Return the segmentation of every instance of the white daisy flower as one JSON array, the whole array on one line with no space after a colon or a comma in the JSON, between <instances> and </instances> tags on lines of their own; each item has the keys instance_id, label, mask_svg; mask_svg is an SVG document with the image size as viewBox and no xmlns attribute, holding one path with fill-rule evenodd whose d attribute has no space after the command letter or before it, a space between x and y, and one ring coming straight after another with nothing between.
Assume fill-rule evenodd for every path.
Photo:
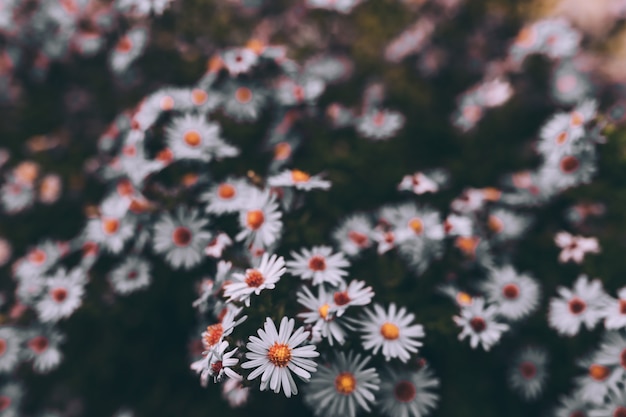
<instances>
[{"instance_id":1,"label":"white daisy flower","mask_svg":"<svg viewBox=\"0 0 626 417\"><path fill-rule=\"evenodd\" d=\"M580 264L584 259L586 253L599 253L600 249L597 238L588 238L573 235L563 231L556 234L554 241L562 250L559 256L559 262L564 263L570 261Z\"/></svg>"},{"instance_id":2,"label":"white daisy flower","mask_svg":"<svg viewBox=\"0 0 626 417\"><path fill-rule=\"evenodd\" d=\"M129 215L128 210L130 206L130 200L125 198L120 198L114 194L103 201L100 206L100 217L89 220L85 230L85 239L96 243L102 248L112 253L117 254L123 250L125 244L135 233L136 224L133 218Z\"/></svg>"},{"instance_id":3,"label":"white daisy flower","mask_svg":"<svg viewBox=\"0 0 626 417\"><path fill-rule=\"evenodd\" d=\"M11 382L9 382L0 387L0 415L3 417L19 417L21 414L19 410L23 393L21 385Z\"/></svg>"},{"instance_id":4,"label":"white daisy flower","mask_svg":"<svg viewBox=\"0 0 626 417\"><path fill-rule=\"evenodd\" d=\"M323 80L313 76L305 75L297 79L286 77L279 79L275 87L274 92L279 103L284 106L292 106L309 103L313 103L322 93L326 86Z\"/></svg>"},{"instance_id":5,"label":"white daisy flower","mask_svg":"<svg viewBox=\"0 0 626 417\"><path fill-rule=\"evenodd\" d=\"M537 145L537 150L542 154L546 156L551 156L555 154L561 154L570 153L574 150L576 145L584 132L579 129L571 129L571 116L567 113L557 113L543 126L540 135L540 141Z\"/></svg>"},{"instance_id":6,"label":"white daisy flower","mask_svg":"<svg viewBox=\"0 0 626 417\"><path fill-rule=\"evenodd\" d=\"M333 286L337 286L344 282L342 278L349 274L345 269L351 265L341 252L332 253L332 248L327 246L316 246L310 249L302 248L300 254L293 251L289 254L295 259L287 261L288 272L292 274L300 277L304 280L312 280L312 285L319 285L323 283L327 283Z\"/></svg>"},{"instance_id":7,"label":"white daisy flower","mask_svg":"<svg viewBox=\"0 0 626 417\"><path fill-rule=\"evenodd\" d=\"M33 360L33 369L39 373L46 373L56 368L61 362L63 358L63 354L60 349L60 345L65 339L64 335L49 327L44 327L38 330L30 332L25 341L26 348L25 350L26 360Z\"/></svg>"},{"instance_id":8,"label":"white daisy flower","mask_svg":"<svg viewBox=\"0 0 626 417\"><path fill-rule=\"evenodd\" d=\"M555 417L589 417L590 406L587 402L582 400L579 396L573 395L570 397L561 396L560 400L560 404L558 408L554 412Z\"/></svg>"},{"instance_id":9,"label":"white daisy flower","mask_svg":"<svg viewBox=\"0 0 626 417\"><path fill-rule=\"evenodd\" d=\"M229 48L222 52L221 56L223 63L232 77L243 73L247 73L258 62L259 58L258 54L253 50L244 46L243 48Z\"/></svg>"},{"instance_id":10,"label":"white daisy flower","mask_svg":"<svg viewBox=\"0 0 626 417\"><path fill-rule=\"evenodd\" d=\"M4 184L0 188L0 202L5 211L10 214L14 214L22 211L31 206L35 200L35 189L32 184L28 184L17 181L14 176L9 176Z\"/></svg>"},{"instance_id":11,"label":"white daisy flower","mask_svg":"<svg viewBox=\"0 0 626 417\"><path fill-rule=\"evenodd\" d=\"M180 268L189 269L201 263L203 256L203 250L211 239L211 233L201 229L208 224L208 220L200 217L198 210L179 207L174 216L164 213L158 222L154 225L153 232L153 248L156 253L165 255L165 259L170 266L176 269Z\"/></svg>"},{"instance_id":12,"label":"white daisy flower","mask_svg":"<svg viewBox=\"0 0 626 417\"><path fill-rule=\"evenodd\" d=\"M555 328L560 335L572 336L578 333L581 325L584 324L587 329L591 330L602 317L602 309L606 306L607 296L603 290L601 281L597 279L590 282L585 275L581 275L574 284L573 290L561 286L556 289L560 296L559 298L551 298L548 316L548 322L551 328Z\"/></svg>"},{"instance_id":13,"label":"white daisy flower","mask_svg":"<svg viewBox=\"0 0 626 417\"><path fill-rule=\"evenodd\" d=\"M227 401L231 408L237 408L242 406L247 403L250 391L250 388L243 386L241 380L231 379L227 379L222 385L222 397Z\"/></svg>"},{"instance_id":14,"label":"white daisy flower","mask_svg":"<svg viewBox=\"0 0 626 417\"><path fill-rule=\"evenodd\" d=\"M528 315L537 309L539 302L540 288L536 280L526 275L519 275L512 266L508 265L501 268L495 268L490 271L487 281L483 282L480 287L484 291L487 302L497 305L497 310L498 314L506 319L513 320L518 320Z\"/></svg>"},{"instance_id":15,"label":"white daisy flower","mask_svg":"<svg viewBox=\"0 0 626 417\"><path fill-rule=\"evenodd\" d=\"M146 260L136 255L132 255L128 257L110 273L109 278L111 285L115 291L120 294L125 295L147 287L151 282L150 263Z\"/></svg>"},{"instance_id":16,"label":"white daisy flower","mask_svg":"<svg viewBox=\"0 0 626 417\"><path fill-rule=\"evenodd\" d=\"M15 328L6 326L2 326L0 329L0 373L9 373L13 371L21 360L21 352L22 334Z\"/></svg>"},{"instance_id":17,"label":"white daisy flower","mask_svg":"<svg viewBox=\"0 0 626 417\"><path fill-rule=\"evenodd\" d=\"M82 303L82 298L84 294L84 288L85 280L84 273L81 269L75 268L67 274L63 268L60 268L54 276L47 278L45 285L46 289L43 296L35 306L40 322L55 322L63 318L69 317Z\"/></svg>"},{"instance_id":18,"label":"white daisy flower","mask_svg":"<svg viewBox=\"0 0 626 417\"><path fill-rule=\"evenodd\" d=\"M274 323L270 318L266 318L264 328L257 331L258 337L251 335L246 346L248 350L246 354L247 362L242 363L242 368L247 369L256 368L247 376L249 381L261 376L261 391L269 388L277 394L282 389L287 397L297 394L298 390L291 373L295 373L301 379L308 382L311 377L311 373L316 371L317 363L310 359L319 356L314 345L307 345L301 346L307 339L310 334L301 327L294 332L295 320L282 317L278 332Z\"/></svg>"},{"instance_id":19,"label":"white daisy flower","mask_svg":"<svg viewBox=\"0 0 626 417\"><path fill-rule=\"evenodd\" d=\"M254 187L250 185L244 179L229 178L214 186L207 192L201 195L200 199L207 203L206 212L208 213L219 214L231 212L236 212L242 210L245 206L249 198L249 194L254 192Z\"/></svg>"},{"instance_id":20,"label":"white daisy flower","mask_svg":"<svg viewBox=\"0 0 626 417\"><path fill-rule=\"evenodd\" d=\"M404 203L394 206L389 206L383 207L380 211L379 216L382 220L391 225L395 232L395 235L399 243L409 240L421 239L440 240L444 238L444 231L439 212L427 207L420 207L413 203Z\"/></svg>"},{"instance_id":21,"label":"white daisy flower","mask_svg":"<svg viewBox=\"0 0 626 417\"><path fill-rule=\"evenodd\" d=\"M495 318L497 314L497 308L494 304L486 308L484 299L480 297L475 297L470 305L465 306L461 308L460 316L454 316L453 319L458 326L462 327L462 331L457 338L462 341L468 336L470 337L470 345L474 350L480 343L485 351L489 351L491 347L500 340L502 333L506 332L510 327L506 324L497 322Z\"/></svg>"},{"instance_id":22,"label":"white daisy flower","mask_svg":"<svg viewBox=\"0 0 626 417\"><path fill-rule=\"evenodd\" d=\"M286 170L281 173L268 178L268 185L275 187L294 187L301 190L309 191L313 189L321 189L325 190L329 189L331 185L330 181L324 180L318 175L311 175L303 171L296 169L291 170Z\"/></svg>"},{"instance_id":23,"label":"white daisy flower","mask_svg":"<svg viewBox=\"0 0 626 417\"><path fill-rule=\"evenodd\" d=\"M207 122L205 116L187 114L183 116L174 118L171 123L166 129L167 145L176 159L194 159L209 162L215 154L217 149L226 145L220 136L221 128L217 123L213 123ZM233 148L234 156L238 153Z\"/></svg>"},{"instance_id":24,"label":"white daisy flower","mask_svg":"<svg viewBox=\"0 0 626 417\"><path fill-rule=\"evenodd\" d=\"M267 248L277 241L280 236L283 224L281 220L282 215L275 200L275 196L267 191L260 191L256 189L247 195L248 200L244 209L240 211L239 220L242 229L235 238L238 242L244 240L252 247L258 247Z\"/></svg>"},{"instance_id":25,"label":"white daisy flower","mask_svg":"<svg viewBox=\"0 0 626 417\"><path fill-rule=\"evenodd\" d=\"M200 360L191 365L191 369L200 374L201 382L202 387L206 387L209 377L212 377L215 383L223 381L225 377L241 381L242 377L230 368L238 365L239 359L233 357L237 352L238 348L225 352L229 345L228 341L222 341L219 345L215 347L211 354L204 357Z\"/></svg>"},{"instance_id":26,"label":"white daisy flower","mask_svg":"<svg viewBox=\"0 0 626 417\"><path fill-rule=\"evenodd\" d=\"M322 286L317 287L317 296L313 295L307 286L303 286L296 294L298 303L303 306L308 310L297 315L297 317L302 318L306 324L309 324L318 329L321 337L327 339L331 347L335 341L341 345L345 342L346 333L346 329L353 330L351 326L337 318L332 294L326 292Z\"/></svg>"},{"instance_id":27,"label":"white daisy flower","mask_svg":"<svg viewBox=\"0 0 626 417\"><path fill-rule=\"evenodd\" d=\"M372 242L371 238L372 226L367 216L363 214L355 214L343 220L341 224L333 233L333 238L337 243L342 252L351 257L358 255L362 250L371 246Z\"/></svg>"},{"instance_id":28,"label":"white daisy flower","mask_svg":"<svg viewBox=\"0 0 626 417\"><path fill-rule=\"evenodd\" d=\"M618 290L618 300L611 298L613 297L608 297L605 305L602 309L602 314L604 318L604 324L606 329L618 329L626 327L626 286Z\"/></svg>"},{"instance_id":29,"label":"white daisy flower","mask_svg":"<svg viewBox=\"0 0 626 417\"><path fill-rule=\"evenodd\" d=\"M147 44L148 32L147 28L139 26L132 28L120 38L115 47L110 52L108 60L110 68L117 74L123 74L130 66L143 52Z\"/></svg>"},{"instance_id":30,"label":"white daisy flower","mask_svg":"<svg viewBox=\"0 0 626 417\"><path fill-rule=\"evenodd\" d=\"M401 113L394 111L382 109L375 109L364 114L359 118L357 120L355 125L357 133L362 137L373 140L384 140L392 138L404 125L405 121L405 117Z\"/></svg>"},{"instance_id":31,"label":"white daisy flower","mask_svg":"<svg viewBox=\"0 0 626 417\"><path fill-rule=\"evenodd\" d=\"M232 306L228 306L224 317L217 323L207 326L206 330L202 333L202 341L205 352L208 356L212 355L215 350L220 346L225 337L229 336L233 332L234 328L247 319L247 316L237 317L243 309Z\"/></svg>"},{"instance_id":32,"label":"white daisy flower","mask_svg":"<svg viewBox=\"0 0 626 417\"><path fill-rule=\"evenodd\" d=\"M222 254L225 248L232 245L232 239L225 233L218 233L208 244L205 249L205 255L218 259L222 257Z\"/></svg>"},{"instance_id":33,"label":"white daisy flower","mask_svg":"<svg viewBox=\"0 0 626 417\"><path fill-rule=\"evenodd\" d=\"M542 348L524 348L516 354L511 366L508 371L508 380L510 388L524 399L529 401L537 399L545 387L547 376L547 372L548 352Z\"/></svg>"},{"instance_id":34,"label":"white daisy flower","mask_svg":"<svg viewBox=\"0 0 626 417\"><path fill-rule=\"evenodd\" d=\"M252 294L259 295L263 289L274 289L275 285L286 271L284 258L274 254L270 257L268 253L264 253L258 267L246 269L245 273L234 273L232 276L232 281L224 286L224 296L227 297L229 302L235 301L244 302L246 306L250 306L250 297Z\"/></svg>"},{"instance_id":35,"label":"white daisy flower","mask_svg":"<svg viewBox=\"0 0 626 417\"><path fill-rule=\"evenodd\" d=\"M344 314L346 309L351 306L364 306L369 304L374 295L374 293L371 286L364 286L367 284L363 281L353 280L348 284L342 281L342 282L332 295L335 309L336 309L336 315L339 317Z\"/></svg>"},{"instance_id":36,"label":"white daisy flower","mask_svg":"<svg viewBox=\"0 0 626 417\"><path fill-rule=\"evenodd\" d=\"M617 378L623 382L626 377L626 336L621 332L606 332L603 337L600 349L594 354L593 361L598 364L606 366L613 370L613 372L618 374Z\"/></svg>"},{"instance_id":37,"label":"white daisy flower","mask_svg":"<svg viewBox=\"0 0 626 417\"><path fill-rule=\"evenodd\" d=\"M261 110L267 101L267 93L263 88L253 84L242 82L229 81L224 85L222 93L224 99L222 106L224 113L235 120L241 122L251 122L257 120L261 114Z\"/></svg>"},{"instance_id":38,"label":"white daisy flower","mask_svg":"<svg viewBox=\"0 0 626 417\"><path fill-rule=\"evenodd\" d=\"M439 380L428 366L425 366L416 371L403 370L398 371L388 368L383 375L378 403L378 407L383 414L389 417L424 417L430 414L436 406L439 400L439 395L432 391L440 386Z\"/></svg>"},{"instance_id":39,"label":"white daisy flower","mask_svg":"<svg viewBox=\"0 0 626 417\"><path fill-rule=\"evenodd\" d=\"M304 400L316 416L333 417L355 417L362 409L369 413L375 400L374 392L379 390L380 379L374 367L365 368L371 357L364 357L351 351L346 354L337 351L332 362L325 366L320 366L305 388Z\"/></svg>"},{"instance_id":40,"label":"white daisy flower","mask_svg":"<svg viewBox=\"0 0 626 417\"><path fill-rule=\"evenodd\" d=\"M48 240L39 244L28 252L25 257L18 261L15 271L15 275L20 278L32 278L43 274L59 260L62 254L61 249L57 243Z\"/></svg>"},{"instance_id":41,"label":"white daisy flower","mask_svg":"<svg viewBox=\"0 0 626 417\"><path fill-rule=\"evenodd\" d=\"M512 211L502 208L496 208L490 211L487 221L487 225L492 233L492 239L501 242L520 238L530 227L532 219L527 215L512 212Z\"/></svg>"},{"instance_id":42,"label":"white daisy flower","mask_svg":"<svg viewBox=\"0 0 626 417\"><path fill-rule=\"evenodd\" d=\"M416 172L415 174L409 175L404 176L397 188L400 191L410 191L415 194L419 195L427 193L434 193L439 191L439 184L421 172Z\"/></svg>"},{"instance_id":43,"label":"white daisy flower","mask_svg":"<svg viewBox=\"0 0 626 417\"><path fill-rule=\"evenodd\" d=\"M617 393L621 390L618 385L620 381L620 373L612 371L610 367L596 363L592 357L586 357L579 361L578 365L587 371L587 373L574 379L577 395L584 401L598 405L601 405L609 394L613 393Z\"/></svg>"},{"instance_id":44,"label":"white daisy flower","mask_svg":"<svg viewBox=\"0 0 626 417\"><path fill-rule=\"evenodd\" d=\"M474 231L474 221L469 217L461 215L451 214L443 221L444 233L448 236L461 236L468 237L473 235Z\"/></svg>"},{"instance_id":45,"label":"white daisy flower","mask_svg":"<svg viewBox=\"0 0 626 417\"><path fill-rule=\"evenodd\" d=\"M373 354L377 354L380 349L388 362L391 358L398 358L405 363L410 359L411 353L417 353L420 346L423 343L414 339L426 336L422 325L410 325L415 317L413 313L408 313L404 307L397 310L395 303L391 303L387 311L380 304L374 304L373 309L366 309L361 324L363 333L362 338L363 348L367 350L372 350Z\"/></svg>"}]
</instances>

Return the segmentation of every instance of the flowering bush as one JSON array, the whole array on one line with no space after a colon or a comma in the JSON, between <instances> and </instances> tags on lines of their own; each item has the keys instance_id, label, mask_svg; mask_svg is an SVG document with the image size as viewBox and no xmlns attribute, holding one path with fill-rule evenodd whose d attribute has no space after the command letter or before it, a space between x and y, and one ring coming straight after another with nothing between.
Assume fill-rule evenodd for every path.
<instances>
[{"instance_id":1,"label":"flowering bush","mask_svg":"<svg viewBox=\"0 0 626 417\"><path fill-rule=\"evenodd\" d=\"M235 414L346 416L502 415L621 416L625 414L626 293L620 277L624 96L621 78L604 70L611 58L604 49L621 36L591 31L562 10L542 19L501 2L367 0L281 2L247 1L13 1L0 10L0 29L7 48L35 58L2 68L15 94L5 95L10 124L0 126L8 139L2 153L0 271L3 275L0 335L0 415L118 416ZM606 21L618 29L625 9L613 1ZM50 70L31 78L44 55ZM54 36L43 36L54 21Z\"/></svg>"}]
</instances>

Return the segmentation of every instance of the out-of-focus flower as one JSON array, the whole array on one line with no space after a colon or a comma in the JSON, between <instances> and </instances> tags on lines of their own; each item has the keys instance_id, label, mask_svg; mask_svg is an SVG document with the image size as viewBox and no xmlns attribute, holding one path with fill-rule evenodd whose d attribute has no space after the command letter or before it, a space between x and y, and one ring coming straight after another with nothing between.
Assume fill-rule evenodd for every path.
<instances>
[{"instance_id":1,"label":"out-of-focus flower","mask_svg":"<svg viewBox=\"0 0 626 417\"><path fill-rule=\"evenodd\" d=\"M439 400L439 395L432 391L440 385L439 380L428 366L425 366L416 371L404 370L397 371L389 368L383 373L378 402L378 407L385 416L392 417L424 417L430 414L435 407Z\"/></svg>"},{"instance_id":2,"label":"out-of-focus flower","mask_svg":"<svg viewBox=\"0 0 626 417\"><path fill-rule=\"evenodd\" d=\"M458 337L460 341L470 336L470 345L474 350L479 344L487 351L500 340L502 333L509 331L509 325L496 321L497 307L493 305L486 307L483 298L475 297L470 305L462 306L460 316L454 316L453 319L458 326L462 327L462 331Z\"/></svg>"},{"instance_id":3,"label":"out-of-focus flower","mask_svg":"<svg viewBox=\"0 0 626 417\"><path fill-rule=\"evenodd\" d=\"M542 348L525 348L517 353L508 371L508 381L511 388L522 398L529 401L536 400L544 389L548 375L547 370L548 354L546 350Z\"/></svg>"},{"instance_id":4,"label":"out-of-focus flower","mask_svg":"<svg viewBox=\"0 0 626 417\"><path fill-rule=\"evenodd\" d=\"M548 323L552 327L560 334L568 336L572 336L578 333L580 326L584 324L587 329L591 330L602 317L602 312L607 300L607 296L603 290L601 281L597 279L589 282L587 276L581 275L574 284L573 290L560 286L557 290L560 296L559 298L551 298L548 318Z\"/></svg>"},{"instance_id":5,"label":"out-of-focus flower","mask_svg":"<svg viewBox=\"0 0 626 417\"><path fill-rule=\"evenodd\" d=\"M559 262L565 263L571 260L578 264L582 263L586 253L599 253L600 249L597 238L588 238L573 235L563 231L556 234L554 241L562 250L559 256Z\"/></svg>"}]
</instances>

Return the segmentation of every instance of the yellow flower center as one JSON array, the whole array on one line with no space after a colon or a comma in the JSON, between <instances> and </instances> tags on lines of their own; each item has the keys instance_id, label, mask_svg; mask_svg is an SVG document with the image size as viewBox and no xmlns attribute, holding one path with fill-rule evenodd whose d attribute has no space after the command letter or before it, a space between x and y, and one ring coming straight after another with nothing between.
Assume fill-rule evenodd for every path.
<instances>
[{"instance_id":1,"label":"yellow flower center","mask_svg":"<svg viewBox=\"0 0 626 417\"><path fill-rule=\"evenodd\" d=\"M352 393L356 388L356 380L353 374L348 372L341 372L335 379L335 387L338 392L344 395L348 395Z\"/></svg>"},{"instance_id":2,"label":"yellow flower center","mask_svg":"<svg viewBox=\"0 0 626 417\"><path fill-rule=\"evenodd\" d=\"M318 311L320 315L323 319L325 319L327 318L330 307L327 303L319 307Z\"/></svg>"},{"instance_id":3,"label":"yellow flower center","mask_svg":"<svg viewBox=\"0 0 626 417\"><path fill-rule=\"evenodd\" d=\"M270 362L279 367L285 367L289 362L291 358L291 348L286 344L275 342L269 349L267 355Z\"/></svg>"},{"instance_id":4,"label":"yellow flower center","mask_svg":"<svg viewBox=\"0 0 626 417\"><path fill-rule=\"evenodd\" d=\"M184 140L189 146L193 147L197 147L201 142L201 135L196 131L192 130L187 132L184 135Z\"/></svg>"},{"instance_id":5,"label":"yellow flower center","mask_svg":"<svg viewBox=\"0 0 626 417\"><path fill-rule=\"evenodd\" d=\"M416 234L420 234L422 233L424 228L423 226L423 222L418 218L414 218L409 221L409 226Z\"/></svg>"},{"instance_id":6,"label":"yellow flower center","mask_svg":"<svg viewBox=\"0 0 626 417\"><path fill-rule=\"evenodd\" d=\"M250 210L252 211L248 211L246 219L248 225L251 229L256 230L260 228L264 221L264 215L262 211L260 210Z\"/></svg>"},{"instance_id":7,"label":"yellow flower center","mask_svg":"<svg viewBox=\"0 0 626 417\"><path fill-rule=\"evenodd\" d=\"M385 339L390 340L394 340L398 338L399 336L399 327L394 324L387 322L381 326L380 331L381 334Z\"/></svg>"},{"instance_id":8,"label":"yellow flower center","mask_svg":"<svg viewBox=\"0 0 626 417\"><path fill-rule=\"evenodd\" d=\"M300 170L295 169L291 171L292 178L294 182L305 182L309 181L310 177L310 175Z\"/></svg>"}]
</instances>

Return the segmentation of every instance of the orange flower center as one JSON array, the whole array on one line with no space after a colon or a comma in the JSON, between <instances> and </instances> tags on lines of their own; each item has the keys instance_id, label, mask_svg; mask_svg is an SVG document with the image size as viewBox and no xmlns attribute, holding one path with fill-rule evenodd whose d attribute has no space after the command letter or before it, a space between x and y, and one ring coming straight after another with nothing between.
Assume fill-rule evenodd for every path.
<instances>
[{"instance_id":1,"label":"orange flower center","mask_svg":"<svg viewBox=\"0 0 626 417\"><path fill-rule=\"evenodd\" d=\"M502 292L505 298L513 300L513 299L517 299L519 295L519 288L517 285L513 284L508 284L503 287Z\"/></svg>"},{"instance_id":2,"label":"orange flower center","mask_svg":"<svg viewBox=\"0 0 626 417\"><path fill-rule=\"evenodd\" d=\"M248 103L252 98L252 92L249 88L245 87L239 87L235 92L235 96L236 100L242 103Z\"/></svg>"},{"instance_id":3,"label":"orange flower center","mask_svg":"<svg viewBox=\"0 0 626 417\"><path fill-rule=\"evenodd\" d=\"M496 233L500 233L504 228L504 225L502 221L498 217L491 215L488 219L488 226L492 231Z\"/></svg>"},{"instance_id":4,"label":"orange flower center","mask_svg":"<svg viewBox=\"0 0 626 417\"><path fill-rule=\"evenodd\" d=\"M28 257L28 260L32 263L39 265L43 263L46 259L46 254L43 250L39 249L36 249L30 253Z\"/></svg>"},{"instance_id":5,"label":"orange flower center","mask_svg":"<svg viewBox=\"0 0 626 417\"><path fill-rule=\"evenodd\" d=\"M263 211L259 210L250 210L252 211L248 211L246 219L248 225L251 229L256 230L260 228L264 221L264 216Z\"/></svg>"},{"instance_id":6,"label":"orange flower center","mask_svg":"<svg viewBox=\"0 0 626 417\"><path fill-rule=\"evenodd\" d=\"M182 226L177 228L173 231L172 238L173 242L178 246L183 247L188 246L192 240L192 236L191 231L187 228Z\"/></svg>"},{"instance_id":7,"label":"orange flower center","mask_svg":"<svg viewBox=\"0 0 626 417\"><path fill-rule=\"evenodd\" d=\"M324 257L317 255L312 257L311 257L309 261L309 269L313 270L314 271L324 271L326 268L326 263Z\"/></svg>"},{"instance_id":8,"label":"orange flower center","mask_svg":"<svg viewBox=\"0 0 626 417\"><path fill-rule=\"evenodd\" d=\"M416 394L416 389L413 383L406 381L399 381L394 388L394 395L397 400L401 402L406 403L411 402L415 398Z\"/></svg>"},{"instance_id":9,"label":"orange flower center","mask_svg":"<svg viewBox=\"0 0 626 417\"><path fill-rule=\"evenodd\" d=\"M409 221L409 227L418 235L422 233L424 228L422 220L418 218L414 218Z\"/></svg>"},{"instance_id":10,"label":"orange flower center","mask_svg":"<svg viewBox=\"0 0 626 417\"><path fill-rule=\"evenodd\" d=\"M562 145L567 140L568 136L566 131L562 131L557 137L556 140L557 144Z\"/></svg>"},{"instance_id":11,"label":"orange flower center","mask_svg":"<svg viewBox=\"0 0 626 417\"><path fill-rule=\"evenodd\" d=\"M322 319L327 319L328 314L330 307L330 305L326 303L327 304L322 305L318 310L320 317L324 318Z\"/></svg>"},{"instance_id":12,"label":"orange flower center","mask_svg":"<svg viewBox=\"0 0 626 417\"><path fill-rule=\"evenodd\" d=\"M193 104L196 105L200 105L204 104L207 100L208 98L208 94L204 91L200 89L194 89L191 94L191 99Z\"/></svg>"},{"instance_id":13,"label":"orange flower center","mask_svg":"<svg viewBox=\"0 0 626 417\"><path fill-rule=\"evenodd\" d=\"M200 145L202 140L202 139L201 135L196 131L192 130L185 133L183 138L186 144L187 144L192 147L196 147Z\"/></svg>"},{"instance_id":14,"label":"orange flower center","mask_svg":"<svg viewBox=\"0 0 626 417\"><path fill-rule=\"evenodd\" d=\"M356 388L356 379L352 373L347 372L339 373L335 379L335 387L337 391L341 394L346 395L350 395Z\"/></svg>"},{"instance_id":15,"label":"orange flower center","mask_svg":"<svg viewBox=\"0 0 626 417\"><path fill-rule=\"evenodd\" d=\"M387 322L386 322L381 326L380 331L381 335L387 340L394 340L398 338L399 336L399 327L394 324Z\"/></svg>"},{"instance_id":16,"label":"orange flower center","mask_svg":"<svg viewBox=\"0 0 626 417\"><path fill-rule=\"evenodd\" d=\"M273 363L276 367L285 367L289 362L291 358L291 348L286 344L275 342L269 349L267 354L269 361Z\"/></svg>"},{"instance_id":17,"label":"orange flower center","mask_svg":"<svg viewBox=\"0 0 626 417\"><path fill-rule=\"evenodd\" d=\"M592 364L589 368L589 373L590 377L598 381L602 381L606 379L609 375L610 371L608 367L596 364Z\"/></svg>"},{"instance_id":18,"label":"orange flower center","mask_svg":"<svg viewBox=\"0 0 626 417\"><path fill-rule=\"evenodd\" d=\"M584 122L584 119L582 115L578 112L573 112L571 116L571 122L572 126L577 127L581 126Z\"/></svg>"},{"instance_id":19,"label":"orange flower center","mask_svg":"<svg viewBox=\"0 0 626 417\"><path fill-rule=\"evenodd\" d=\"M361 247L365 246L366 245L368 241L368 237L364 234L359 232L354 231L350 231L348 234L348 238L352 241L357 245Z\"/></svg>"},{"instance_id":20,"label":"orange flower center","mask_svg":"<svg viewBox=\"0 0 626 417\"><path fill-rule=\"evenodd\" d=\"M105 233L110 235L115 233L118 231L119 227L119 220L114 218L107 218L102 220L102 227Z\"/></svg>"},{"instance_id":21,"label":"orange flower center","mask_svg":"<svg viewBox=\"0 0 626 417\"><path fill-rule=\"evenodd\" d=\"M224 184L220 184L217 191L218 196L222 199L230 199L234 197L236 193L236 189L232 185L225 183Z\"/></svg>"},{"instance_id":22,"label":"orange flower center","mask_svg":"<svg viewBox=\"0 0 626 417\"><path fill-rule=\"evenodd\" d=\"M340 306L348 304L351 300L346 291L342 291L344 292L335 292L333 297L334 301L337 306Z\"/></svg>"},{"instance_id":23,"label":"orange flower center","mask_svg":"<svg viewBox=\"0 0 626 417\"><path fill-rule=\"evenodd\" d=\"M221 323L219 323L208 326L203 336L203 342L207 348L214 346L221 340L223 333L223 328Z\"/></svg>"},{"instance_id":24,"label":"orange flower center","mask_svg":"<svg viewBox=\"0 0 626 417\"><path fill-rule=\"evenodd\" d=\"M274 158L277 160L284 160L288 158L291 154L291 146L289 143L285 142L280 142L275 146L274 151Z\"/></svg>"},{"instance_id":25,"label":"orange flower center","mask_svg":"<svg viewBox=\"0 0 626 417\"><path fill-rule=\"evenodd\" d=\"M245 280L246 284L250 287L257 287L261 286L264 282L265 280L263 274L259 271L255 269L252 269L247 271Z\"/></svg>"},{"instance_id":26,"label":"orange flower center","mask_svg":"<svg viewBox=\"0 0 626 417\"><path fill-rule=\"evenodd\" d=\"M162 162L167 163L171 162L173 159L173 154L172 152L169 148L165 148L158 153L156 157L157 160Z\"/></svg>"},{"instance_id":27,"label":"orange flower center","mask_svg":"<svg viewBox=\"0 0 626 417\"><path fill-rule=\"evenodd\" d=\"M169 96L166 96L161 99L160 106L162 111L169 111L173 109L175 104L175 103L173 98Z\"/></svg>"},{"instance_id":28,"label":"orange flower center","mask_svg":"<svg viewBox=\"0 0 626 417\"><path fill-rule=\"evenodd\" d=\"M50 294L52 298L55 302L60 303L64 301L67 297L68 293L66 289L64 288L56 288L51 290Z\"/></svg>"},{"instance_id":29,"label":"orange flower center","mask_svg":"<svg viewBox=\"0 0 626 417\"><path fill-rule=\"evenodd\" d=\"M298 182L305 182L309 181L310 177L310 175L300 170L295 169L291 171L292 180L297 183Z\"/></svg>"},{"instance_id":30,"label":"orange flower center","mask_svg":"<svg viewBox=\"0 0 626 417\"><path fill-rule=\"evenodd\" d=\"M472 296L465 292L458 292L456 296L456 298L457 302L461 305L471 305L472 301Z\"/></svg>"}]
</instances>

